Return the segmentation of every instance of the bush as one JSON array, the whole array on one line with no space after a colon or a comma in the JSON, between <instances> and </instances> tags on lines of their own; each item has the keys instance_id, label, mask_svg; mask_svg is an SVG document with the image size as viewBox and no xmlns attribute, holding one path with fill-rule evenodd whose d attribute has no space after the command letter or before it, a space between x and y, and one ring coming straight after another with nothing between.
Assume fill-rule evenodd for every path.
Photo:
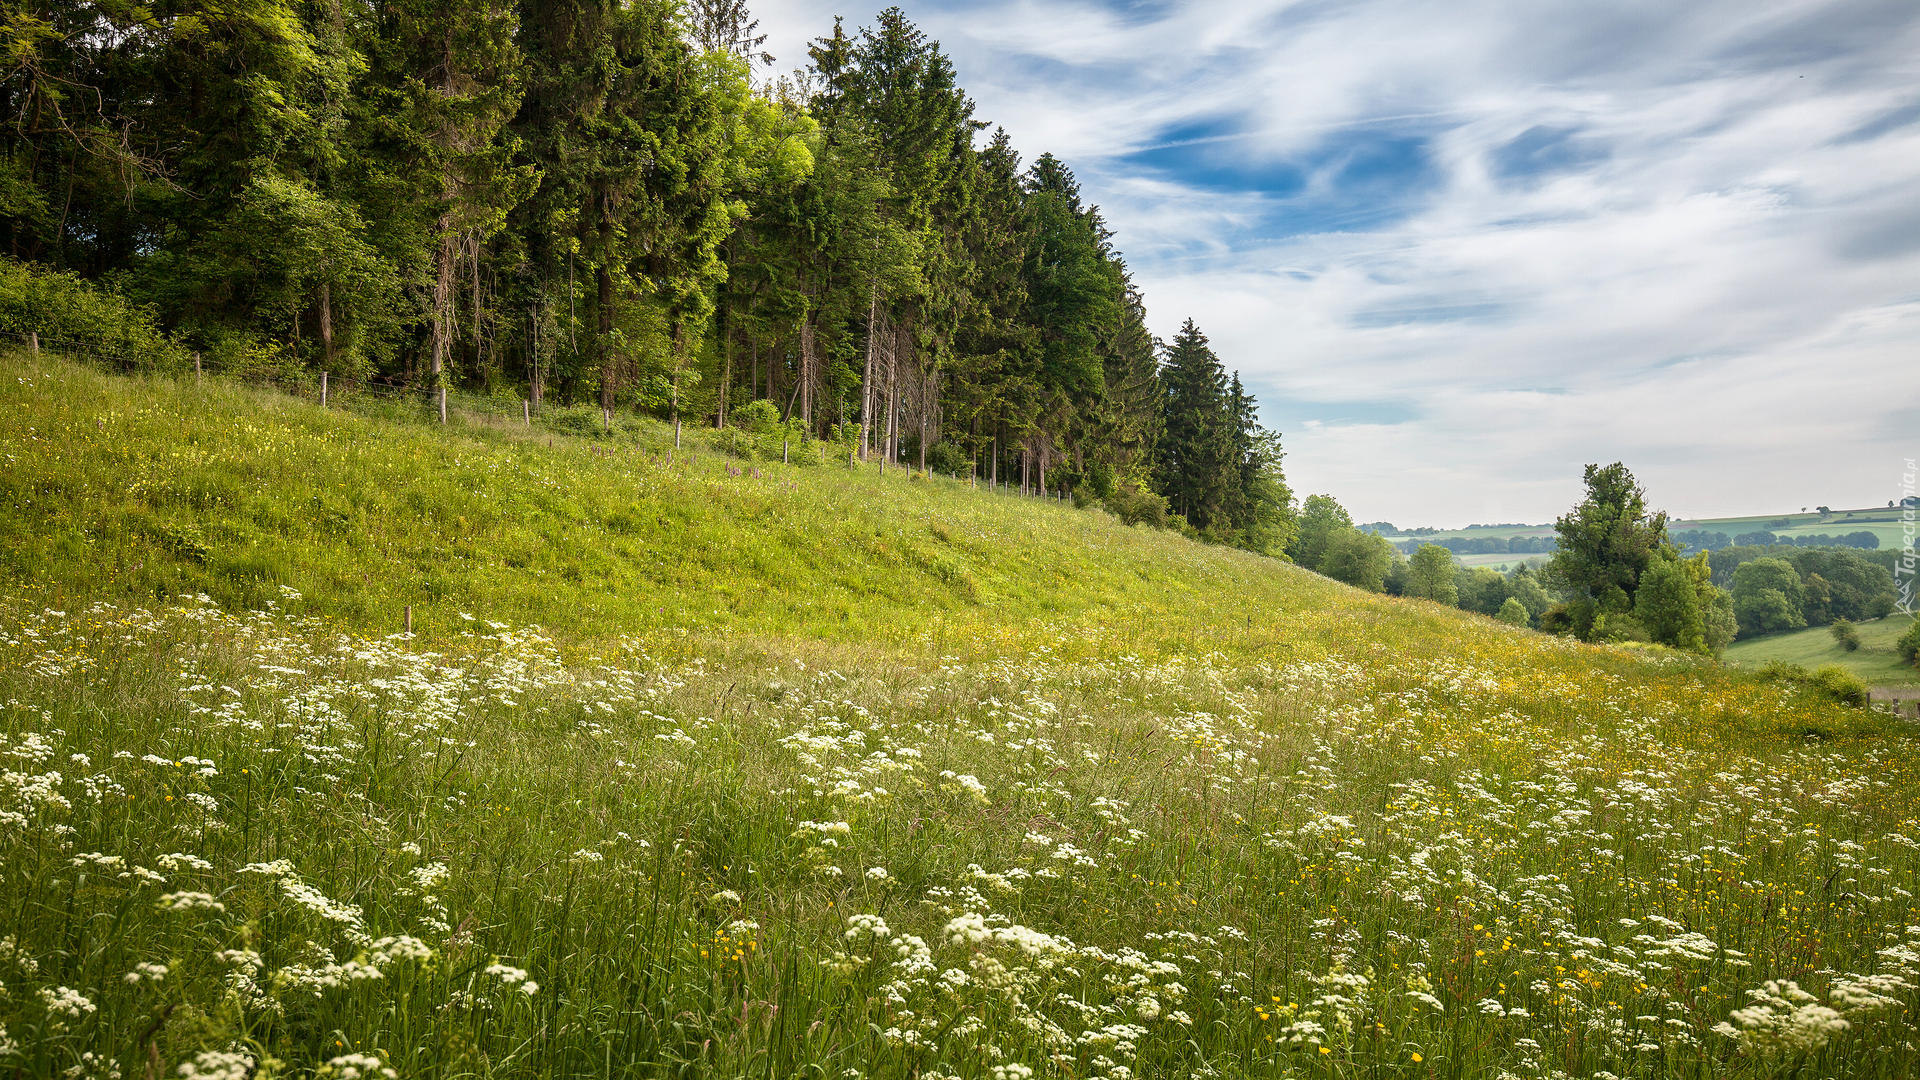
<instances>
[{"instance_id":1,"label":"bush","mask_svg":"<svg viewBox=\"0 0 1920 1080\"><path fill-rule=\"evenodd\" d=\"M1863 708L1869 701L1869 687L1856 673L1838 665L1825 665L1813 671L1809 681L1812 687L1839 703Z\"/></svg>"},{"instance_id":2,"label":"bush","mask_svg":"<svg viewBox=\"0 0 1920 1080\"><path fill-rule=\"evenodd\" d=\"M1861 638L1854 624L1849 620L1843 618L1834 620L1830 628L1830 633L1840 647L1847 652L1857 651L1861 646Z\"/></svg>"},{"instance_id":3,"label":"bush","mask_svg":"<svg viewBox=\"0 0 1920 1080\"><path fill-rule=\"evenodd\" d=\"M1623 612L1601 614L1596 618L1591 631L1591 640L1615 643L1650 643L1654 640L1645 625L1631 613Z\"/></svg>"},{"instance_id":4,"label":"bush","mask_svg":"<svg viewBox=\"0 0 1920 1080\"><path fill-rule=\"evenodd\" d=\"M729 419L732 425L753 436L761 436L772 432L780 422L779 407L768 399L757 399L730 411Z\"/></svg>"},{"instance_id":5,"label":"bush","mask_svg":"<svg viewBox=\"0 0 1920 1080\"><path fill-rule=\"evenodd\" d=\"M1517 598L1509 597L1504 601L1495 618L1502 622L1521 627L1526 627L1530 625L1531 619L1524 605Z\"/></svg>"},{"instance_id":6,"label":"bush","mask_svg":"<svg viewBox=\"0 0 1920 1080\"><path fill-rule=\"evenodd\" d=\"M712 442L716 450L742 459L753 460L757 455L759 440L743 428L731 426L713 433Z\"/></svg>"},{"instance_id":7,"label":"bush","mask_svg":"<svg viewBox=\"0 0 1920 1080\"><path fill-rule=\"evenodd\" d=\"M941 442L934 445L928 452L927 467L930 472L946 475L955 476L967 474L971 468L971 461L958 446L950 442Z\"/></svg>"},{"instance_id":8,"label":"bush","mask_svg":"<svg viewBox=\"0 0 1920 1080\"><path fill-rule=\"evenodd\" d=\"M1129 485L1121 488L1106 500L1107 509L1127 525L1147 525L1157 528L1164 528L1169 526L1168 503L1164 497L1136 486Z\"/></svg>"},{"instance_id":9,"label":"bush","mask_svg":"<svg viewBox=\"0 0 1920 1080\"><path fill-rule=\"evenodd\" d=\"M1868 686L1858 675L1839 665L1825 665L1810 672L1802 666L1780 661L1769 661L1760 670L1759 675L1764 681L1789 683L1808 689L1840 704L1863 707L1868 703L1870 695Z\"/></svg>"},{"instance_id":10,"label":"bush","mask_svg":"<svg viewBox=\"0 0 1920 1080\"><path fill-rule=\"evenodd\" d=\"M1899 656L1909 665L1920 666L1920 619L1916 619L1896 642L1895 649Z\"/></svg>"},{"instance_id":11,"label":"bush","mask_svg":"<svg viewBox=\"0 0 1920 1080\"><path fill-rule=\"evenodd\" d=\"M0 332L24 339L29 332L39 333L44 347L54 351L95 352L160 370L184 371L193 365L190 350L166 337L155 325L153 311L68 273L47 271L0 256Z\"/></svg>"}]
</instances>

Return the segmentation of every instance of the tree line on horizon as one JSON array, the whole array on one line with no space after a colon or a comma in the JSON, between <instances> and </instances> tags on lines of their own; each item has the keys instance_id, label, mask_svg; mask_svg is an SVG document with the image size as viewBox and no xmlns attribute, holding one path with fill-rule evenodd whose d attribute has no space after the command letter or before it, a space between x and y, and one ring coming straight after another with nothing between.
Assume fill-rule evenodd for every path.
<instances>
[{"instance_id":1,"label":"tree line on horizon","mask_svg":"<svg viewBox=\"0 0 1920 1080\"><path fill-rule=\"evenodd\" d=\"M856 32L837 19L791 74L773 79L759 26L742 0L479 0L243 0L230 4L103 5L61 0L33 5L0 24L11 65L0 87L9 124L0 133L0 243L11 260L106 287L151 311L164 331L229 369L328 371L337 379L488 391L726 426L735 409L773 416L801 438L837 440L857 456L1115 503L1130 520L1173 516L1204 537L1280 553L1290 539L1293 511L1276 436L1259 425L1255 401L1190 320L1169 344L1148 330L1144 300L1098 206L1088 203L1070 166L1047 152L1025 162L1005 131L980 120L947 55L896 6Z\"/></svg>"},{"instance_id":2,"label":"tree line on horizon","mask_svg":"<svg viewBox=\"0 0 1920 1080\"><path fill-rule=\"evenodd\" d=\"M1307 568L1367 590L1425 599L1588 641L1649 642L1701 653L1717 653L1733 640L1813 626L1841 625L1888 616L1895 608L1894 551L1864 550L1870 545L1838 542L1819 546L1769 542L1688 550L1687 534L1669 532L1666 513L1649 510L1643 490L1622 463L1585 469L1586 494L1581 503L1556 520L1546 560L1527 560L1505 573L1489 567L1462 567L1442 540L1427 541L1408 553L1380 534L1393 528L1383 521L1356 526L1335 498L1320 493L1304 499L1290 555Z\"/></svg>"}]
</instances>

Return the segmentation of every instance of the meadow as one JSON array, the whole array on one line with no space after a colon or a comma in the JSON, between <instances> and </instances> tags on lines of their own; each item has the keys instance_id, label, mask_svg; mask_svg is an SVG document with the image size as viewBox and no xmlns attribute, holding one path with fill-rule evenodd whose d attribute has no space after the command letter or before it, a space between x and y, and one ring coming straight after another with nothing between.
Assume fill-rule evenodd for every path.
<instances>
[{"instance_id":1,"label":"meadow","mask_svg":"<svg viewBox=\"0 0 1920 1080\"><path fill-rule=\"evenodd\" d=\"M1812 668L1834 663L1852 670L1872 686L1920 686L1920 670L1907 663L1894 650L1895 641L1912 625L1910 617L1896 613L1885 618L1856 623L1862 647L1849 653L1838 644L1827 625L1737 641L1725 651L1725 662L1755 669L1773 661Z\"/></svg>"},{"instance_id":2,"label":"meadow","mask_svg":"<svg viewBox=\"0 0 1920 1080\"><path fill-rule=\"evenodd\" d=\"M229 385L115 377L16 357L1 384L0 599L0 1062L23 1075L119 1078L635 1076L868 1077L1904 1077L1920 1074L1914 1022L1920 973L1920 761L1910 723L1672 653L1576 645L1431 604L1359 593L1283 564L1049 503L838 467L743 460L643 424L598 440L342 412Z\"/></svg>"}]
</instances>

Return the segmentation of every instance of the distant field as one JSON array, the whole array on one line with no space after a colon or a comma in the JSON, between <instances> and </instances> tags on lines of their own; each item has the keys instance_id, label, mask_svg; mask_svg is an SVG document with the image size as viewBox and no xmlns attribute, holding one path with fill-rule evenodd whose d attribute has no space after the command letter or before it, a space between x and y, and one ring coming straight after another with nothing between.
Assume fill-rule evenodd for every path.
<instances>
[{"instance_id":1,"label":"distant field","mask_svg":"<svg viewBox=\"0 0 1920 1080\"><path fill-rule=\"evenodd\" d=\"M1819 627L1736 642L1725 652L1725 661L1736 666L1757 667L1770 661L1784 661L1810 667L1826 664L1840 664L1852 670L1875 686L1920 685L1920 670L1904 664L1893 651L1893 644L1911 622L1907 617L1897 616L1857 624L1863 647L1852 653L1845 652L1833 638L1828 627Z\"/></svg>"},{"instance_id":2,"label":"distant field","mask_svg":"<svg viewBox=\"0 0 1920 1080\"><path fill-rule=\"evenodd\" d=\"M1531 561L1543 565L1549 556L1542 554L1519 555L1511 554L1488 553L1455 556L1457 560L1462 566L1473 567L1490 567L1504 572L1515 568L1525 562Z\"/></svg>"},{"instance_id":3,"label":"distant field","mask_svg":"<svg viewBox=\"0 0 1920 1080\"><path fill-rule=\"evenodd\" d=\"M1446 530L1417 534L1400 532L1383 534L1388 539L1395 542L1406 540L1439 540L1443 539L1509 537L1519 536L1530 537L1545 537L1554 535L1553 524L1532 526L1476 526L1463 529Z\"/></svg>"},{"instance_id":4,"label":"distant field","mask_svg":"<svg viewBox=\"0 0 1920 1080\"><path fill-rule=\"evenodd\" d=\"M1904 539L1904 527L1899 509L1881 507L1837 511L1826 518L1816 513L1763 515L1735 518L1677 520L1669 523L1673 530L1702 529L1724 532L1730 537L1764 528L1779 535L1828 534L1836 536L1858 531L1869 531L1878 535L1882 549L1900 547ZM1789 522L1784 527L1770 524L1782 520Z\"/></svg>"},{"instance_id":5,"label":"distant field","mask_svg":"<svg viewBox=\"0 0 1920 1080\"><path fill-rule=\"evenodd\" d=\"M1837 511L1828 517L1815 513L1781 513L1725 518L1671 520L1668 527L1674 531L1700 529L1725 533L1730 537L1763 529L1782 535L1828 534L1838 536L1858 531L1869 531L1879 536L1881 549L1899 548L1904 541L1904 526L1899 509L1880 507ZM1428 541L1553 536L1552 524L1525 526L1480 526L1418 534L1402 532L1382 534L1395 545L1408 540ZM1512 566L1527 557L1540 558L1545 556L1518 556L1502 553L1460 556L1462 565Z\"/></svg>"}]
</instances>

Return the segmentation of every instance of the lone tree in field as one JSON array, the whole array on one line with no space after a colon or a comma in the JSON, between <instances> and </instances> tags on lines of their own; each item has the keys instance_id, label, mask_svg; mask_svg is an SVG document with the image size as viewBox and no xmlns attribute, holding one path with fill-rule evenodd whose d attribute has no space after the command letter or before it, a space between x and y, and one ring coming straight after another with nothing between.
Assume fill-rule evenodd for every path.
<instances>
[{"instance_id":1,"label":"lone tree in field","mask_svg":"<svg viewBox=\"0 0 1920 1080\"><path fill-rule=\"evenodd\" d=\"M1569 593L1594 600L1602 606L1628 610L1641 578L1660 549L1668 544L1666 512L1648 512L1644 492L1624 465L1618 462L1606 466L1588 465L1584 471L1587 495L1573 510L1555 521L1559 544L1546 569L1550 580Z\"/></svg>"},{"instance_id":2,"label":"lone tree in field","mask_svg":"<svg viewBox=\"0 0 1920 1080\"><path fill-rule=\"evenodd\" d=\"M1667 535L1668 514L1647 510L1644 492L1622 463L1586 466L1584 477L1588 492L1582 502L1556 521L1558 544L1544 575L1567 599L1542 616L1542 627L1575 634L1585 640L1646 640L1690 651L1716 653L1733 637L1733 605L1724 591L1713 585L1706 559L1683 560Z\"/></svg>"}]
</instances>

